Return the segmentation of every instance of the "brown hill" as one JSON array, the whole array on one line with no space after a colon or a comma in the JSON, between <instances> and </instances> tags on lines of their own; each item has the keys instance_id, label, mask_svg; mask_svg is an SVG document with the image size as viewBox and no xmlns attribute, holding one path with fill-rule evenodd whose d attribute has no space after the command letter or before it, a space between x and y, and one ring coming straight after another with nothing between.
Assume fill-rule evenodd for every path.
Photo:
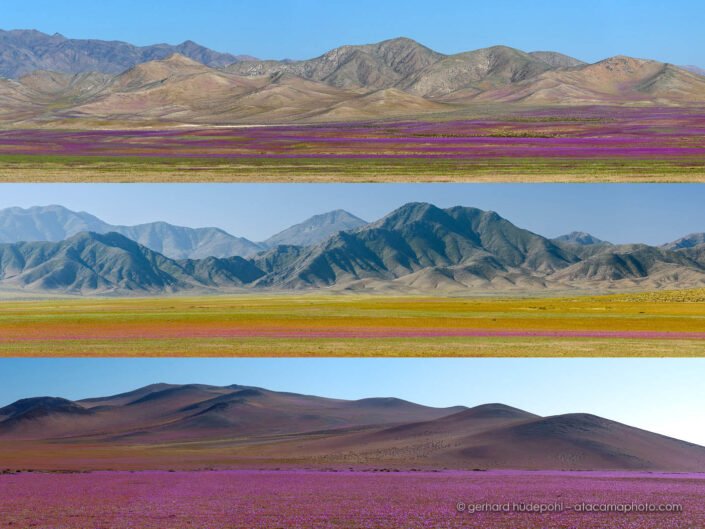
<instances>
[{"instance_id":1,"label":"brown hill","mask_svg":"<svg viewBox=\"0 0 705 529\"><path fill-rule=\"evenodd\" d=\"M130 120L161 120L194 122L202 118L212 121L233 98L250 92L260 87L262 83L247 79L238 78L210 68L182 56L176 54L164 60L150 62L138 65L118 76L91 101L71 108L72 117Z\"/></svg>"},{"instance_id":2,"label":"brown hill","mask_svg":"<svg viewBox=\"0 0 705 529\"><path fill-rule=\"evenodd\" d=\"M377 118L383 116L405 116L433 112L442 112L450 110L449 106L392 88L387 88L337 103L315 117L329 120L339 120L367 118Z\"/></svg>"},{"instance_id":3,"label":"brown hill","mask_svg":"<svg viewBox=\"0 0 705 529\"><path fill-rule=\"evenodd\" d=\"M119 76L96 97L86 103L72 108L72 117L130 120L164 120L197 123L228 123L252 120L278 122L305 119L354 119L445 110L443 105L397 91L384 91L368 94L339 88L286 73L269 76L243 77L212 69L178 55L174 55L168 59L139 65Z\"/></svg>"},{"instance_id":4,"label":"brown hill","mask_svg":"<svg viewBox=\"0 0 705 529\"><path fill-rule=\"evenodd\" d=\"M137 439L141 442L155 443L177 439L204 440L231 436L248 437L264 435L297 434L319 430L344 429L381 424L385 425L437 418L457 412L462 408L431 408L396 399L368 399L349 401L279 392L237 385L222 387L195 384L187 385L156 384L124 394L75 402L47 397L20 401L0 409L0 438L27 439L93 438L107 443ZM41 405L42 413L32 412Z\"/></svg>"},{"instance_id":5,"label":"brown hill","mask_svg":"<svg viewBox=\"0 0 705 529\"><path fill-rule=\"evenodd\" d=\"M0 120L10 122L34 118L39 109L39 105L32 93L27 87L16 81L0 78Z\"/></svg>"},{"instance_id":6,"label":"brown hill","mask_svg":"<svg viewBox=\"0 0 705 529\"><path fill-rule=\"evenodd\" d=\"M213 72L213 70L200 63L187 58L179 54L174 54L165 59L148 62L137 65L122 73L115 78L114 87L117 89L128 90L143 89L157 83L160 84L170 79Z\"/></svg>"},{"instance_id":7,"label":"brown hill","mask_svg":"<svg viewBox=\"0 0 705 529\"><path fill-rule=\"evenodd\" d=\"M65 74L48 71L39 70L24 76L20 79L21 84L36 93L45 96L47 100L55 103L64 100L67 105L76 103L92 96L99 94L112 83L114 77L107 74L89 72L84 74Z\"/></svg>"},{"instance_id":8,"label":"brown hill","mask_svg":"<svg viewBox=\"0 0 705 529\"><path fill-rule=\"evenodd\" d=\"M621 56L617 56L592 64L545 72L533 78L494 90L487 91L477 96L478 101L516 102L538 104L678 104L692 104L705 102L705 79L695 74L669 64Z\"/></svg>"},{"instance_id":9,"label":"brown hill","mask_svg":"<svg viewBox=\"0 0 705 529\"><path fill-rule=\"evenodd\" d=\"M74 402L63 399L44 397L22 400L0 409L0 444L13 461L23 461L35 468L71 468L110 468L140 464L140 468L218 466L286 465L367 466L442 468L494 468L580 470L635 470L692 472L705 470L705 448L587 414L572 414L542 417L503 404L490 404L469 408L431 408L392 398L373 398L351 401L272 391L255 387L157 384L123 394Z\"/></svg>"}]
</instances>

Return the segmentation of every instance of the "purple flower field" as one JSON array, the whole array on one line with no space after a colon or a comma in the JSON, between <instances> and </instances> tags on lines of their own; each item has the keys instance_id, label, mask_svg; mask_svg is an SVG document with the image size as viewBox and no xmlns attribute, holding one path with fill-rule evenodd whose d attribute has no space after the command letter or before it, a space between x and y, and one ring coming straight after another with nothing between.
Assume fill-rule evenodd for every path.
<instances>
[{"instance_id":1,"label":"purple flower field","mask_svg":"<svg viewBox=\"0 0 705 529\"><path fill-rule=\"evenodd\" d=\"M475 472L312 471L278 471L123 472L2 474L0 480L0 527L56 529L315 529L322 528L365 529L477 528L482 529L676 529L705 527L705 475L589 472L535 472L501 471ZM488 508L487 504L515 512L468 512ZM516 512L526 508L560 510L549 513ZM667 509L672 512L633 512L639 509ZM622 509L615 512L593 512L605 508Z\"/></svg>"},{"instance_id":2,"label":"purple flower field","mask_svg":"<svg viewBox=\"0 0 705 529\"><path fill-rule=\"evenodd\" d=\"M702 181L705 177L705 108L672 108L586 107L582 108L549 108L444 121L376 121L320 124L250 125L227 127L204 126L152 129L145 128L107 129L22 129L0 130L0 177L10 181L141 181L304 181L308 182L363 181L583 181L646 182Z\"/></svg>"},{"instance_id":3,"label":"purple flower field","mask_svg":"<svg viewBox=\"0 0 705 529\"><path fill-rule=\"evenodd\" d=\"M375 122L317 125L289 125L260 127L112 130L89 130L83 131L38 129L0 131L0 154L11 155L190 158L216 159L245 158L399 159L477 159L526 158L591 159L620 158L633 159L702 158L705 154L705 112L694 109L651 108L647 109L588 109L560 109L530 112L506 118L459 120L455 121Z\"/></svg>"}]
</instances>

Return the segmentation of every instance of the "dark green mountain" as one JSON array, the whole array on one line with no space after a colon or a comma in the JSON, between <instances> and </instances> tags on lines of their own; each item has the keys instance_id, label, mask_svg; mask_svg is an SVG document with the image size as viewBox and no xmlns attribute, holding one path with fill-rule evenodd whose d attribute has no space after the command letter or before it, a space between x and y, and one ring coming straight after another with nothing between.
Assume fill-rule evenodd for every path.
<instances>
[{"instance_id":1,"label":"dark green mountain","mask_svg":"<svg viewBox=\"0 0 705 529\"><path fill-rule=\"evenodd\" d=\"M249 261L237 256L225 259L209 258L202 260L172 260L141 245L117 233L99 234L92 232L84 232L58 243L40 242L0 244L0 284L8 287L44 291L54 291L70 293L160 293L194 289L236 288L253 281L264 274Z\"/></svg>"},{"instance_id":2,"label":"dark green mountain","mask_svg":"<svg viewBox=\"0 0 705 529\"><path fill-rule=\"evenodd\" d=\"M308 286L328 286L338 283L364 279L392 280L424 269L482 263L483 267L505 272L511 268L525 268L540 274L546 274L570 265L578 260L576 256L554 244L546 238L518 228L495 213L472 208L456 207L444 210L429 204L415 203L405 205L378 221L353 231L339 233L328 240L304 253L287 268L271 274L262 281L272 285L280 285L290 288L304 288Z\"/></svg>"}]
</instances>

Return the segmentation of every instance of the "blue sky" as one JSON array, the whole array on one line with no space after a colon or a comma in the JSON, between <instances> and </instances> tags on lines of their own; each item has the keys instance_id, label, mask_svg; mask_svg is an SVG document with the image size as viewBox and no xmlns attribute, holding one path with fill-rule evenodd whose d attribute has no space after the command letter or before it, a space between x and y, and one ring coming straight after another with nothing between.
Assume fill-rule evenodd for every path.
<instances>
[{"instance_id":1,"label":"blue sky","mask_svg":"<svg viewBox=\"0 0 705 529\"><path fill-rule=\"evenodd\" d=\"M377 396L393 396L432 406L473 405L492 402L501 402L543 415L576 412L589 412L628 424L705 445L705 425L701 419L705 403L702 381L705 377L705 359L302 359L0 359L0 407L20 398L44 395L76 399L120 393L156 382L183 383L207 383L217 385L241 384L330 397L353 399Z\"/></svg>"},{"instance_id":2,"label":"blue sky","mask_svg":"<svg viewBox=\"0 0 705 529\"><path fill-rule=\"evenodd\" d=\"M0 189L0 207L60 204L77 211L87 211L113 224L135 224L160 220L190 227L216 226L236 235L260 241L315 214L341 208L369 221L375 220L407 202L424 201L443 207L462 205L494 210L519 226L549 237L576 230L589 232L600 238L617 243L638 242L660 245L690 233L705 231L705 186L670 184L637 185L597 184L239 184L1 184Z\"/></svg>"},{"instance_id":3,"label":"blue sky","mask_svg":"<svg viewBox=\"0 0 705 529\"><path fill-rule=\"evenodd\" d=\"M189 38L217 50L268 58L309 58L342 44L361 44L402 36L413 38L441 52L451 53L499 44L504 44L526 50L557 50L591 62L620 54L658 59L679 64L705 64L705 33L702 28L705 6L702 0L593 0L589 2L569 2L558 0L438 0L431 2L420 0L355 0L272 0L256 2L245 0L151 0L147 2L140 0L72 0L61 2L53 0L35 0L31 2L11 2L3 11L1 24L4 29L31 28L75 38L94 38L124 40L142 45L160 42L179 43Z\"/></svg>"}]
</instances>

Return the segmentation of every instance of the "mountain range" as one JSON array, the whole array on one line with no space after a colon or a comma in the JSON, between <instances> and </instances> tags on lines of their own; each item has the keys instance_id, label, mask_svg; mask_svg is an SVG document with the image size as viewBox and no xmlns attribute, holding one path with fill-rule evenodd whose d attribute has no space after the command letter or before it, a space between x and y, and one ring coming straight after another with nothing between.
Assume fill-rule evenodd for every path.
<instances>
[{"instance_id":1,"label":"mountain range","mask_svg":"<svg viewBox=\"0 0 705 529\"><path fill-rule=\"evenodd\" d=\"M30 31L0 32L0 70L10 78L0 80L0 120L10 124L55 125L117 123L126 124L217 124L337 121L456 112L470 105L495 103L529 105L697 105L705 103L705 78L698 69L681 67L656 61L617 56L592 64L552 51L526 52L501 45L446 56L405 37L367 45L342 46L310 60L265 61L213 52L190 42L173 47L162 45L140 48L125 43L66 39L59 35L50 36Z\"/></svg>"},{"instance_id":2,"label":"mountain range","mask_svg":"<svg viewBox=\"0 0 705 529\"><path fill-rule=\"evenodd\" d=\"M227 386L154 384L124 394L74 401L56 397L25 398L0 409L0 444L13 453L22 452L31 466L59 464L64 470L74 464L98 468L116 468L123 456L142 469L161 465L226 467L231 466L312 465L341 466L388 465L396 467L474 469L501 468L575 470L621 470L705 472L705 448L588 414L580 413L543 417L502 404L488 404L472 407L433 408L394 398L369 398L351 401L280 392L240 385Z\"/></svg>"},{"instance_id":3,"label":"mountain range","mask_svg":"<svg viewBox=\"0 0 705 529\"><path fill-rule=\"evenodd\" d=\"M211 67L223 67L244 59L255 59L249 56L237 56L230 54L217 52L190 41L186 41L176 46L162 44L140 47L124 42L89 39L69 39L60 34L49 35L35 30L0 30L0 76L8 78L18 78L37 70L42 70L73 74L91 72L117 74L140 63L167 58L176 52Z\"/></svg>"},{"instance_id":4,"label":"mountain range","mask_svg":"<svg viewBox=\"0 0 705 529\"><path fill-rule=\"evenodd\" d=\"M109 224L86 212L75 212L57 205L42 207L33 207L26 209L14 207L0 210L0 243L31 242L36 241L59 242L82 232L94 232L100 234L112 232L121 234L148 248L173 259L199 259L209 257L253 256L257 253L278 245L293 245L310 246L322 241L339 231L351 229L367 224L363 220L343 210L337 210L315 216L274 235L265 241L254 242L242 237L234 236L218 228L192 228L177 226L164 222L155 222L131 226L118 226Z\"/></svg>"},{"instance_id":5,"label":"mountain range","mask_svg":"<svg viewBox=\"0 0 705 529\"><path fill-rule=\"evenodd\" d=\"M318 216L272 237L270 246L250 255L209 255L197 258L173 258L130 238L130 234L144 241L155 233L169 234L171 251L207 253L209 248L235 248L236 242L249 253L252 249L236 238L215 229L199 240L197 230L161 224L122 228L123 234L106 227L102 233L89 230L100 221L94 217L58 208L20 210L15 208L3 211L0 233L20 233L15 226L22 225L32 235L44 233L59 239L73 229L77 233L59 241L12 242L0 244L0 289L17 291L91 295L102 294L159 294L177 292L223 292L235 290L297 290L320 289L368 292L435 292L465 294L488 291L591 290L615 290L701 287L705 281L705 235L694 234L657 248L643 244L614 245L581 233L550 239L516 226L494 212L460 206L442 209L427 203L410 203L369 224L341 211ZM213 232L229 244L215 245ZM158 234L153 246L167 246ZM175 243L186 240L184 247Z\"/></svg>"}]
</instances>

